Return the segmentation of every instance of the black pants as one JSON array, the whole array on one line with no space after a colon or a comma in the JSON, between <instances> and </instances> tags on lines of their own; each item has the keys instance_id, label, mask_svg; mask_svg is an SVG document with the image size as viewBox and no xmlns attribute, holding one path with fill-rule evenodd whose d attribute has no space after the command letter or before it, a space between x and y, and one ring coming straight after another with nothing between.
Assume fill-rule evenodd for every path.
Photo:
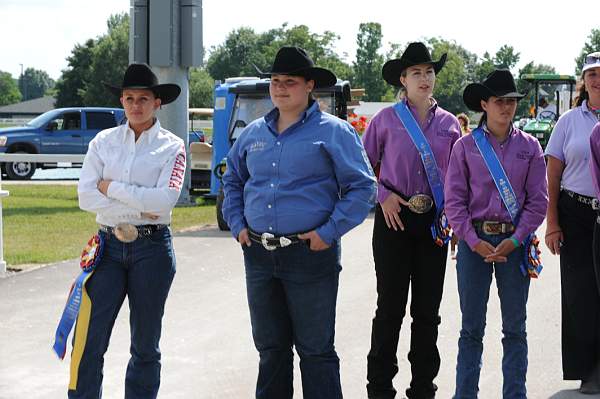
<instances>
[{"instance_id":1,"label":"black pants","mask_svg":"<svg viewBox=\"0 0 600 399\"><path fill-rule=\"evenodd\" d=\"M563 379L568 380L590 379L597 372L600 358L600 299L593 259L593 243L594 227L596 223L596 214L589 205L582 204L564 193L561 193L558 201L559 223L563 233L564 243L561 249L560 261L561 275L562 329L562 349Z\"/></svg>"},{"instance_id":2,"label":"black pants","mask_svg":"<svg viewBox=\"0 0 600 399\"><path fill-rule=\"evenodd\" d=\"M398 371L398 364L396 355L400 330L408 299L409 285L411 289L410 313L412 318L410 351L408 357L411 364L412 380L409 389L405 392L409 398L434 398L436 388L432 380L439 374L440 358L436 343L440 321L439 308L443 289L447 252L447 245L440 247L434 243L429 229L436 210L420 215L412 213L409 209L403 207L400 216L405 227L404 231L388 229L381 208L378 204L375 217L373 237L373 251L376 271L378 300L372 327L371 347L368 358L367 390L370 398L392 398L397 394L391 382Z\"/></svg>"}]
</instances>

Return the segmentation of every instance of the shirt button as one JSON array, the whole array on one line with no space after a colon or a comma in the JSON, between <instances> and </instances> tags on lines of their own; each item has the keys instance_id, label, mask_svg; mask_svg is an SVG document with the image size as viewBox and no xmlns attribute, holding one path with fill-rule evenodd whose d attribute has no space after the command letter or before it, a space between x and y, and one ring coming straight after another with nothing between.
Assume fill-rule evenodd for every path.
<instances>
[{"instance_id":1,"label":"shirt button","mask_svg":"<svg viewBox=\"0 0 600 399\"><path fill-rule=\"evenodd\" d=\"M273 161L272 166L275 167L276 165L275 161L274 163Z\"/></svg>"},{"instance_id":2,"label":"shirt button","mask_svg":"<svg viewBox=\"0 0 600 399\"><path fill-rule=\"evenodd\" d=\"M272 184L271 182L270 187L272 187L273 189L274 186L273 182Z\"/></svg>"},{"instance_id":3,"label":"shirt button","mask_svg":"<svg viewBox=\"0 0 600 399\"><path fill-rule=\"evenodd\" d=\"M498 214L495 214L495 217L498 217Z\"/></svg>"},{"instance_id":4,"label":"shirt button","mask_svg":"<svg viewBox=\"0 0 600 399\"><path fill-rule=\"evenodd\" d=\"M280 143L278 140L277 145L281 145L281 141Z\"/></svg>"},{"instance_id":5,"label":"shirt button","mask_svg":"<svg viewBox=\"0 0 600 399\"><path fill-rule=\"evenodd\" d=\"M420 176L421 172L420 171L417 172Z\"/></svg>"},{"instance_id":6,"label":"shirt button","mask_svg":"<svg viewBox=\"0 0 600 399\"><path fill-rule=\"evenodd\" d=\"M273 227L269 226L269 230L272 231L273 229Z\"/></svg>"},{"instance_id":7,"label":"shirt button","mask_svg":"<svg viewBox=\"0 0 600 399\"><path fill-rule=\"evenodd\" d=\"M269 209L273 207L272 206L271 204L268 204L268 207Z\"/></svg>"}]
</instances>

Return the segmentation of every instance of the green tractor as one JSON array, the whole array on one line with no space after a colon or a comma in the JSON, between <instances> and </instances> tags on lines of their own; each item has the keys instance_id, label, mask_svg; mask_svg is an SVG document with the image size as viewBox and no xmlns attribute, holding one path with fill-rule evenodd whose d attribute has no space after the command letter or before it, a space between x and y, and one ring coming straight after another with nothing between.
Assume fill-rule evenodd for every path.
<instances>
[{"instance_id":1,"label":"green tractor","mask_svg":"<svg viewBox=\"0 0 600 399\"><path fill-rule=\"evenodd\" d=\"M572 107L574 87L576 83L575 77L569 75L547 74L524 74L519 78L533 85L535 89L533 103L530 110L531 119L526 120L522 130L532 135L538 139L543 149L545 149L557 120L561 114L569 110Z\"/></svg>"}]
</instances>

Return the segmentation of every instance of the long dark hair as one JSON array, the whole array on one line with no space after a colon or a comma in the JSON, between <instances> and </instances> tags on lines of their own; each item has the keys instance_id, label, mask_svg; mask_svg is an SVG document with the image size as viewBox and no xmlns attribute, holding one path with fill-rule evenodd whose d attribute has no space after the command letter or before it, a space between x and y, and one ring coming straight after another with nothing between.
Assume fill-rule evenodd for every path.
<instances>
[{"instance_id":1,"label":"long dark hair","mask_svg":"<svg viewBox=\"0 0 600 399\"><path fill-rule=\"evenodd\" d=\"M484 111L483 112L478 123L478 128L481 128L487 121L487 113L488 112Z\"/></svg>"},{"instance_id":2,"label":"long dark hair","mask_svg":"<svg viewBox=\"0 0 600 399\"><path fill-rule=\"evenodd\" d=\"M573 101L574 101L574 106L581 106L584 100L588 100L589 98L589 94L585 88L585 84L584 80L585 74L587 72L583 72L579 81L577 84L576 89L576 95Z\"/></svg>"}]
</instances>

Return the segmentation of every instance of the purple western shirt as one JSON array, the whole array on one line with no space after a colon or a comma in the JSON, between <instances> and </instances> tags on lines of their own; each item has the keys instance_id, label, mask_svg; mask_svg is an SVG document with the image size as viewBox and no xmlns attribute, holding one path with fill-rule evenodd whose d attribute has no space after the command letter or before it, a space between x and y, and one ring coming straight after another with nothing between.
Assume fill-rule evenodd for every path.
<instances>
[{"instance_id":1,"label":"purple western shirt","mask_svg":"<svg viewBox=\"0 0 600 399\"><path fill-rule=\"evenodd\" d=\"M591 132L598 120L594 114L587 106L587 101L583 101L582 105L574 108L563 114L559 119L553 130L546 148L546 154L558 159L564 163L564 168L561 179L561 188L569 190L587 196L593 197L595 193L589 166L590 162L590 150L589 141Z\"/></svg>"},{"instance_id":2,"label":"purple western shirt","mask_svg":"<svg viewBox=\"0 0 600 399\"><path fill-rule=\"evenodd\" d=\"M458 140L453 149L445 183L445 211L450 224L459 238L464 239L472 250L480 241L473 226L473 221L484 221L513 222L501 198L494 182L472 136L468 135ZM541 147L537 139L517 129L513 129L504 143L498 143L496 139L486 132L486 136L490 142L509 180L517 198L521 211L518 225L513 235L519 242L523 242L528 235L536 230L545 218L548 200L546 172L544 157Z\"/></svg>"},{"instance_id":3,"label":"purple western shirt","mask_svg":"<svg viewBox=\"0 0 600 399\"><path fill-rule=\"evenodd\" d=\"M386 200L390 193L383 183L408 197L418 194L432 195L420 155L404 126L397 115L393 107L387 107L376 114L371 120L363 137L363 141L366 152L371 164L374 168L379 164L378 202L382 203ZM440 179L444 182L452 147L461 135L460 125L456 117L440 107L434 102L429 111L426 122L420 126L433 151L440 174ZM419 122L418 113L409 105L409 109Z\"/></svg>"},{"instance_id":4,"label":"purple western shirt","mask_svg":"<svg viewBox=\"0 0 600 399\"><path fill-rule=\"evenodd\" d=\"M596 194L595 196L600 199L600 122L598 122L593 129L590 138L590 148L591 152L590 163L590 168L593 182Z\"/></svg>"}]
</instances>

